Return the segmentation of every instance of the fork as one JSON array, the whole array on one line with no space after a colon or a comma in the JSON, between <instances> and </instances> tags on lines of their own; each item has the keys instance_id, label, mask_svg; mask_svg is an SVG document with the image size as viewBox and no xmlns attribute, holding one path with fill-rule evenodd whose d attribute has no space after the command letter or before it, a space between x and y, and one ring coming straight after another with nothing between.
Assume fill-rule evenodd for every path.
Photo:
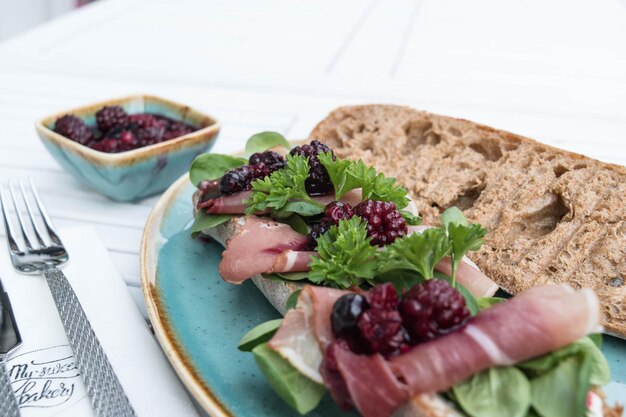
<instances>
[{"instance_id":1,"label":"fork","mask_svg":"<svg viewBox=\"0 0 626 417\"><path fill-rule=\"evenodd\" d=\"M136 415L85 314L76 295L67 279L60 269L69 260L69 256L54 227L46 209L32 180L29 178L29 189L44 227L40 227L35 217L35 209L29 200L23 181L18 182L22 198L32 230L27 229L24 218L19 208L13 183L8 184L10 199L15 212L23 244L19 240L17 232L9 218L8 199L5 194L4 187L0 185L0 199L11 260L14 267L18 272L29 274L43 274L47 282L75 356L76 365L84 381L95 412L98 417L128 417ZM30 237L33 232L36 239Z\"/></svg>"}]
</instances>

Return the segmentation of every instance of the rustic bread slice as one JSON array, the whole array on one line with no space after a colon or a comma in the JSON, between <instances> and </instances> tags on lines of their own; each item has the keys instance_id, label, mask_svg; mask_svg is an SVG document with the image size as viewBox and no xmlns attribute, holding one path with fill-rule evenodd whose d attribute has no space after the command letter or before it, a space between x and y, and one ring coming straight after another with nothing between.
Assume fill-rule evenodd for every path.
<instances>
[{"instance_id":1,"label":"rustic bread slice","mask_svg":"<svg viewBox=\"0 0 626 417\"><path fill-rule=\"evenodd\" d=\"M484 247L471 257L482 270L506 290L515 293L539 284L567 282L576 288L592 287L601 299L603 312L602 323L609 333L626 338L626 169L548 146L527 138L464 120L417 111L407 107L387 105L339 107L315 127L310 137L324 141L333 147L338 156L363 160L408 187L426 223L437 224L441 211L453 205L460 207L471 221L481 223L489 230Z\"/></svg>"}]
</instances>

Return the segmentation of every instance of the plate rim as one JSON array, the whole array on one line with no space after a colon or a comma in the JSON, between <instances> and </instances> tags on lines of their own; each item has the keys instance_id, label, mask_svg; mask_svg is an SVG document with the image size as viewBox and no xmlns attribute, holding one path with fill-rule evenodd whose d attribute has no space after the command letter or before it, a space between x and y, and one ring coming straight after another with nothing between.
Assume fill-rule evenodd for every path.
<instances>
[{"instance_id":1,"label":"plate rim","mask_svg":"<svg viewBox=\"0 0 626 417\"><path fill-rule=\"evenodd\" d=\"M186 172L172 184L161 196L149 215L143 230L140 249L140 266L141 288L149 319L160 346L172 367L188 391L205 412L214 417L233 417L216 396L198 377L197 372L185 357L179 342L173 337L171 326L167 323L167 319L160 313L160 302L154 285L157 274L155 261L158 257L158 251L154 251L156 245L150 243L158 232L163 218L172 201L187 185L192 185Z\"/></svg>"}]
</instances>

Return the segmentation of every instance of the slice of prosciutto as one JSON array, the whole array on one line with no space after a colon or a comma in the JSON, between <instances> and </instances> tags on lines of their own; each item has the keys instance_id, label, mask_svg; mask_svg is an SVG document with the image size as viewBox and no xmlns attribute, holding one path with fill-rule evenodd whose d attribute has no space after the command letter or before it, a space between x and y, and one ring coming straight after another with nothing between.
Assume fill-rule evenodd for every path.
<instances>
[{"instance_id":1,"label":"slice of prosciutto","mask_svg":"<svg viewBox=\"0 0 626 417\"><path fill-rule=\"evenodd\" d=\"M226 248L222 254L222 259L219 266L219 272L225 281L235 284L240 284L245 280L261 273L284 272L290 272L287 270L275 271L274 266L278 259L283 256L289 259L289 255L283 255L284 252L290 253L304 249L307 241L307 237L296 232L288 225L265 218L254 216L247 216L236 219L237 225L236 232L226 243Z\"/></svg>"},{"instance_id":2,"label":"slice of prosciutto","mask_svg":"<svg viewBox=\"0 0 626 417\"><path fill-rule=\"evenodd\" d=\"M463 328L434 340L416 346L406 353L388 360L379 355L357 355L335 344L330 345L333 339L330 318L333 304L344 292L328 288L307 286L299 298L297 307L286 314L285 323L271 340L270 347L282 355L295 367L312 379L319 381L322 375L313 371L322 368L323 353L328 346L333 349L338 367L352 402L364 417L388 417L413 397L446 390L470 376L491 367L509 365L548 353L578 340L597 328L599 321L599 301L591 289L584 289L577 291L566 285L549 285L534 288L521 293L512 299L483 311L469 321Z\"/></svg>"},{"instance_id":3,"label":"slice of prosciutto","mask_svg":"<svg viewBox=\"0 0 626 417\"><path fill-rule=\"evenodd\" d=\"M244 202L250 199L253 191L243 191L236 194L222 196L201 201L197 206L198 209L203 209L210 214L244 214L246 208Z\"/></svg>"},{"instance_id":4,"label":"slice of prosciutto","mask_svg":"<svg viewBox=\"0 0 626 417\"><path fill-rule=\"evenodd\" d=\"M599 325L599 302L594 292L589 287L576 292L566 284L535 287L519 294L512 299L481 312L460 330L426 343L417 346L405 354L391 360L391 365L396 375L407 383L411 394L445 390L474 374L491 367L511 365L558 349L585 336Z\"/></svg>"}]
</instances>

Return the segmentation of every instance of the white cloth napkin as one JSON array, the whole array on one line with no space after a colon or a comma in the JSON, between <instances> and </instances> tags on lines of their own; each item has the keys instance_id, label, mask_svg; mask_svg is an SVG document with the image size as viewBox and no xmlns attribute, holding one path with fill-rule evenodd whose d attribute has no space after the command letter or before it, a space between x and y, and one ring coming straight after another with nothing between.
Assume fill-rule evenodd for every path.
<instances>
[{"instance_id":1,"label":"white cloth napkin","mask_svg":"<svg viewBox=\"0 0 626 417\"><path fill-rule=\"evenodd\" d=\"M172 416L198 416L188 396L148 328L94 227L61 230L60 235L70 254L70 261L63 270L77 295L138 417ZM9 357L7 367L20 407L22 417L78 416L89 417L94 415L81 378L74 364L73 355L44 277L20 275L13 270L4 243L0 248L0 277L10 298L23 341L22 345Z\"/></svg>"}]
</instances>

